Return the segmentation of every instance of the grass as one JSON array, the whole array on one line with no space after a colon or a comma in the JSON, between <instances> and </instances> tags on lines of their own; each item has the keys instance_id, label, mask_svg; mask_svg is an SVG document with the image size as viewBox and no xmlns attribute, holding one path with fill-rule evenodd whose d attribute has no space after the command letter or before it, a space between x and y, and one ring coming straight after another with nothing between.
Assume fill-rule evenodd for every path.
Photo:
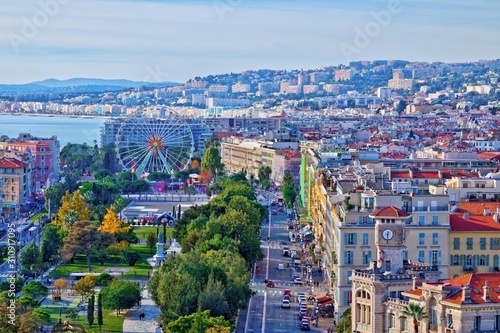
<instances>
[{"instance_id":1,"label":"grass","mask_svg":"<svg viewBox=\"0 0 500 333\"><path fill-rule=\"evenodd\" d=\"M104 265L102 265L93 259L91 263L91 270L95 273L100 273L107 269L118 268L130 270L124 274L124 278L147 278L151 272L151 266L147 261L147 259L153 256L156 250L154 247L152 251L145 245L131 245L131 250L138 253L142 258L133 266L129 266L118 257L111 257L107 259ZM88 272L86 257L83 255L75 255L75 263L58 266L50 275L51 278L68 278L69 273L73 273Z\"/></svg>"},{"instance_id":2,"label":"grass","mask_svg":"<svg viewBox=\"0 0 500 333\"><path fill-rule=\"evenodd\" d=\"M102 330L108 332L119 333L123 332L124 311L117 317L115 311L103 310L103 321ZM89 327L86 315L78 316L76 320L72 321L63 314L62 317L62 322L67 321L72 322L83 325L85 328L87 333L96 333L100 332L99 326L97 324L97 314L95 314L94 319L94 323L90 329ZM59 312L60 307L42 307L44 311L45 311L51 315L51 323L57 323L60 317Z\"/></svg>"},{"instance_id":3,"label":"grass","mask_svg":"<svg viewBox=\"0 0 500 333\"><path fill-rule=\"evenodd\" d=\"M156 234L157 232L157 227L155 226L133 226L133 231L137 236L139 238L143 238L145 239L149 233L153 233ZM172 234L173 228L167 226L166 231L166 237L168 238L172 238ZM163 232L163 226L160 226L158 229L159 232Z\"/></svg>"},{"instance_id":4,"label":"grass","mask_svg":"<svg viewBox=\"0 0 500 333\"><path fill-rule=\"evenodd\" d=\"M29 219L35 222L34 223L34 224L38 224L40 218L42 220L46 218L47 218L48 214L46 210L44 208L43 210L34 215Z\"/></svg>"}]
</instances>

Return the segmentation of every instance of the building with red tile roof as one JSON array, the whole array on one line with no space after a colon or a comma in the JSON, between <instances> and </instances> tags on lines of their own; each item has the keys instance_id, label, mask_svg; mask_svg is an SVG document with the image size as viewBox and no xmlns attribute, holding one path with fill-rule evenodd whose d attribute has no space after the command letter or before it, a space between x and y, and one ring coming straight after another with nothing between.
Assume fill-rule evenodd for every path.
<instances>
[{"instance_id":1,"label":"building with red tile roof","mask_svg":"<svg viewBox=\"0 0 500 333\"><path fill-rule=\"evenodd\" d=\"M29 190L30 186L29 185L31 178L31 171L28 164L14 158L2 157L0 160L0 180L3 180L1 193L2 197L2 213L3 217L8 217L13 214L16 214L20 212L20 206L28 199L31 194Z\"/></svg>"}]
</instances>

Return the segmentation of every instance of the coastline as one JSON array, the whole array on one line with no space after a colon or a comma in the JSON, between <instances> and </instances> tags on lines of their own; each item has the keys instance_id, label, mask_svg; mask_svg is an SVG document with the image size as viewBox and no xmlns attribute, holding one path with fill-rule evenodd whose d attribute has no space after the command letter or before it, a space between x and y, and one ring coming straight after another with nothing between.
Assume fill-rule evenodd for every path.
<instances>
[{"instance_id":1,"label":"coastline","mask_svg":"<svg viewBox=\"0 0 500 333\"><path fill-rule=\"evenodd\" d=\"M0 116L6 115L7 116L25 116L46 117L50 117L71 118L92 119L96 118L101 119L109 119L113 118L112 116L92 115L74 115L54 114L50 114L28 113L18 113L4 112L0 112Z\"/></svg>"}]
</instances>

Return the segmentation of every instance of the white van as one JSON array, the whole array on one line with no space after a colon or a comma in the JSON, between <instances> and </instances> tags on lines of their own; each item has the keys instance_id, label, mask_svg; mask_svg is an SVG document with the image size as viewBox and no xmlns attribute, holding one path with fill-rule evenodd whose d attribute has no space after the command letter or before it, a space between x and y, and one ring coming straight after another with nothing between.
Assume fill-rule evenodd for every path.
<instances>
[{"instance_id":1,"label":"white van","mask_svg":"<svg viewBox=\"0 0 500 333\"><path fill-rule=\"evenodd\" d=\"M297 267L300 267L301 265L301 260L299 259L294 259L293 261L293 265Z\"/></svg>"},{"instance_id":2,"label":"white van","mask_svg":"<svg viewBox=\"0 0 500 333\"><path fill-rule=\"evenodd\" d=\"M285 269L284 264L278 264L277 269L280 270L284 270Z\"/></svg>"}]
</instances>

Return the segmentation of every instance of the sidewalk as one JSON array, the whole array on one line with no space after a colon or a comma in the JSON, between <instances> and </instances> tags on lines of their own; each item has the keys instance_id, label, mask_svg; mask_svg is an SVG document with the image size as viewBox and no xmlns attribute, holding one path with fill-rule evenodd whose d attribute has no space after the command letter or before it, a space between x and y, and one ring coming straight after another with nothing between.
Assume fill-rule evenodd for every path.
<instances>
[{"instance_id":1,"label":"sidewalk","mask_svg":"<svg viewBox=\"0 0 500 333\"><path fill-rule=\"evenodd\" d=\"M123 324L123 333L135 333L139 332L144 333L158 333L162 331L157 325L156 319L161 313L160 309L155 306L153 302L149 297L147 292L148 291L144 289L142 293L143 299L142 297L141 306L136 306L129 310L125 317ZM141 320L139 318L139 314L144 313L145 317Z\"/></svg>"}]
</instances>

